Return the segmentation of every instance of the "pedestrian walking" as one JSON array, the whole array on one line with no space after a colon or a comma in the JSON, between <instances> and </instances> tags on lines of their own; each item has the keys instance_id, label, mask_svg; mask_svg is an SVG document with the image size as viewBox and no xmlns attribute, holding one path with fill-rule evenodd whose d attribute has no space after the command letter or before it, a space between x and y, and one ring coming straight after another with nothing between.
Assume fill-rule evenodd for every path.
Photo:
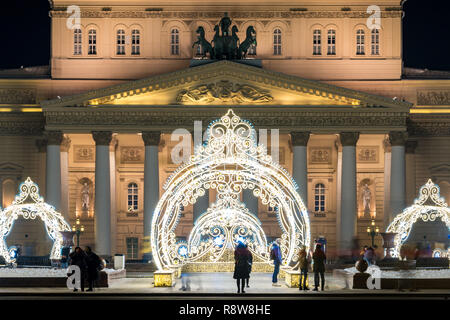
<instances>
[{"instance_id":1,"label":"pedestrian walking","mask_svg":"<svg viewBox=\"0 0 450 320\"><path fill-rule=\"evenodd\" d=\"M313 254L313 265L314 277L315 287L313 291L318 291L319 283L319 276L320 274L321 284L321 291L324 291L325 281L324 272L325 274L325 266L326 256L324 252L322 251L321 246L320 244L317 244L315 250Z\"/></svg>"},{"instance_id":2,"label":"pedestrian walking","mask_svg":"<svg viewBox=\"0 0 450 320\"><path fill-rule=\"evenodd\" d=\"M275 286L280 286L278 283L278 276L280 268L282 261L281 248L280 250L281 239L278 238L274 243L273 243L270 255L271 260L275 261L274 262L274 270L272 280L272 285Z\"/></svg>"},{"instance_id":3,"label":"pedestrian walking","mask_svg":"<svg viewBox=\"0 0 450 320\"><path fill-rule=\"evenodd\" d=\"M80 281L81 291L84 292L84 288L86 276L87 268L86 258L86 254L80 247L76 247L74 251L69 255L70 259L71 260L70 265L75 265L79 267L80 271ZM74 292L78 291L78 289L74 287Z\"/></svg>"},{"instance_id":4,"label":"pedestrian walking","mask_svg":"<svg viewBox=\"0 0 450 320\"><path fill-rule=\"evenodd\" d=\"M252 260L252 255L245 245L240 241L236 248L234 253L235 263L235 268L233 278L236 279L237 285L237 289L238 287L237 293L245 293L244 286L245 288L245 279L249 278L249 264Z\"/></svg>"},{"instance_id":5,"label":"pedestrian walking","mask_svg":"<svg viewBox=\"0 0 450 320\"><path fill-rule=\"evenodd\" d=\"M299 290L304 290L306 291L310 289L307 286L307 282L308 270L310 262L310 256L306 250L306 246L302 246L302 247L299 252L299 267L300 273L299 286Z\"/></svg>"},{"instance_id":6,"label":"pedestrian walking","mask_svg":"<svg viewBox=\"0 0 450 320\"><path fill-rule=\"evenodd\" d=\"M99 277L99 273L103 268L103 263L99 256L93 252L91 248L88 245L85 249L86 254L87 274L87 278L89 287L87 291L93 291L94 285L96 281L97 281Z\"/></svg>"}]
</instances>

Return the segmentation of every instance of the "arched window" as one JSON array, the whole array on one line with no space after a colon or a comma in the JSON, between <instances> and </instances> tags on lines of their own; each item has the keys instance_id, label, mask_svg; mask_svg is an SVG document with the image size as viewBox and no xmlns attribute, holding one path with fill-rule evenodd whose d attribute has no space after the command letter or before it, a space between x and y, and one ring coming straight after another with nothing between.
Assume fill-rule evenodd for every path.
<instances>
[{"instance_id":1,"label":"arched window","mask_svg":"<svg viewBox=\"0 0 450 320\"><path fill-rule=\"evenodd\" d=\"M374 55L379 55L380 38L380 34L378 29L373 29L371 32L371 54Z\"/></svg>"},{"instance_id":2,"label":"arched window","mask_svg":"<svg viewBox=\"0 0 450 320\"><path fill-rule=\"evenodd\" d=\"M117 45L116 55L125 55L125 32L123 29L119 29L118 31L117 29L117 38L116 36L117 41L116 43Z\"/></svg>"},{"instance_id":3,"label":"arched window","mask_svg":"<svg viewBox=\"0 0 450 320\"><path fill-rule=\"evenodd\" d=\"M128 200L127 202L128 206L128 210L129 212L133 212L138 210L138 185L135 183L129 183L128 186Z\"/></svg>"},{"instance_id":4,"label":"arched window","mask_svg":"<svg viewBox=\"0 0 450 320\"><path fill-rule=\"evenodd\" d=\"M138 29L134 29L132 30L131 53L133 55L140 55L140 32Z\"/></svg>"},{"instance_id":5,"label":"arched window","mask_svg":"<svg viewBox=\"0 0 450 320\"><path fill-rule=\"evenodd\" d=\"M332 29L331 29L329 30L328 31L327 50L327 55L336 55L336 31Z\"/></svg>"},{"instance_id":6,"label":"arched window","mask_svg":"<svg viewBox=\"0 0 450 320\"><path fill-rule=\"evenodd\" d=\"M358 29L356 35L356 54L359 55L365 55L365 34L364 30L360 29Z\"/></svg>"},{"instance_id":7,"label":"arched window","mask_svg":"<svg viewBox=\"0 0 450 320\"><path fill-rule=\"evenodd\" d=\"M325 188L324 184L320 183L319 183L315 185L314 196L315 194L315 202L314 209L315 207L315 212L324 212L325 210Z\"/></svg>"},{"instance_id":8,"label":"arched window","mask_svg":"<svg viewBox=\"0 0 450 320\"><path fill-rule=\"evenodd\" d=\"M179 30L175 28L171 30L171 37L170 41L171 47L171 55L178 55L180 54L179 37Z\"/></svg>"},{"instance_id":9,"label":"arched window","mask_svg":"<svg viewBox=\"0 0 450 320\"><path fill-rule=\"evenodd\" d=\"M97 33L95 29L90 29L88 33L88 54L91 55L96 55L97 53Z\"/></svg>"},{"instance_id":10,"label":"arched window","mask_svg":"<svg viewBox=\"0 0 450 320\"><path fill-rule=\"evenodd\" d=\"M313 31L313 55L321 55L321 30L317 29Z\"/></svg>"},{"instance_id":11,"label":"arched window","mask_svg":"<svg viewBox=\"0 0 450 320\"><path fill-rule=\"evenodd\" d=\"M74 55L81 55L82 53L82 33L81 29L74 29L74 36L73 40L74 46Z\"/></svg>"},{"instance_id":12,"label":"arched window","mask_svg":"<svg viewBox=\"0 0 450 320\"><path fill-rule=\"evenodd\" d=\"M282 53L282 34L280 29L275 29L273 33L273 54L276 55L281 55Z\"/></svg>"}]
</instances>

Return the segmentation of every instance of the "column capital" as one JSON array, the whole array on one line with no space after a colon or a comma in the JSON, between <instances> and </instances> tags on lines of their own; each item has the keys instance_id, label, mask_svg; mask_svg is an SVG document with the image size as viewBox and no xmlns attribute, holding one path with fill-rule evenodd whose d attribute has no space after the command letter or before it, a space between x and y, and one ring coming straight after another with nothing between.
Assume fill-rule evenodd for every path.
<instances>
[{"instance_id":1,"label":"column capital","mask_svg":"<svg viewBox=\"0 0 450 320\"><path fill-rule=\"evenodd\" d=\"M359 138L359 132L341 132L339 135L340 141L342 146L356 146L356 144Z\"/></svg>"},{"instance_id":2,"label":"column capital","mask_svg":"<svg viewBox=\"0 0 450 320\"><path fill-rule=\"evenodd\" d=\"M145 131L147 132L142 132L142 138L144 142L145 146L157 146L160 144L161 138L161 132L159 131Z\"/></svg>"},{"instance_id":3,"label":"column capital","mask_svg":"<svg viewBox=\"0 0 450 320\"><path fill-rule=\"evenodd\" d=\"M405 144L405 152L409 154L414 154L415 152L415 150L418 144L418 141L416 140L407 140Z\"/></svg>"},{"instance_id":4,"label":"column capital","mask_svg":"<svg viewBox=\"0 0 450 320\"><path fill-rule=\"evenodd\" d=\"M71 140L68 136L64 136L62 141L61 144L61 152L68 152L70 147L71 141Z\"/></svg>"},{"instance_id":5,"label":"column capital","mask_svg":"<svg viewBox=\"0 0 450 320\"><path fill-rule=\"evenodd\" d=\"M62 132L63 131L45 131L44 136L47 141L47 145L61 145L64 136Z\"/></svg>"},{"instance_id":6,"label":"column capital","mask_svg":"<svg viewBox=\"0 0 450 320\"><path fill-rule=\"evenodd\" d=\"M109 146L111 142L112 138L112 132L110 131L92 131L92 135L96 145L100 145Z\"/></svg>"},{"instance_id":7,"label":"column capital","mask_svg":"<svg viewBox=\"0 0 450 320\"><path fill-rule=\"evenodd\" d=\"M36 139L35 144L37 148L39 153L45 153L46 151L47 144L47 140L44 138L40 138L42 139Z\"/></svg>"},{"instance_id":8,"label":"column capital","mask_svg":"<svg viewBox=\"0 0 450 320\"><path fill-rule=\"evenodd\" d=\"M408 136L407 132L394 131L390 131L392 132L389 132L389 141L392 147L393 146L405 146L406 141Z\"/></svg>"},{"instance_id":9,"label":"column capital","mask_svg":"<svg viewBox=\"0 0 450 320\"><path fill-rule=\"evenodd\" d=\"M291 142L293 146L307 146L310 136L310 132L304 131L296 131L290 133L291 137Z\"/></svg>"}]
</instances>

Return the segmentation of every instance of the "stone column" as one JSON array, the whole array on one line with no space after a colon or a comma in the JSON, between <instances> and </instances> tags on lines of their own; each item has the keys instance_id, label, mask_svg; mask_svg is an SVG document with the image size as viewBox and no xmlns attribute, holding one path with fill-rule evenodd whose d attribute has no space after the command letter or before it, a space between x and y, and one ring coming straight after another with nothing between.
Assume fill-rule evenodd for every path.
<instances>
[{"instance_id":1,"label":"stone column","mask_svg":"<svg viewBox=\"0 0 450 320\"><path fill-rule=\"evenodd\" d=\"M96 144L95 167L95 247L96 253L102 256L111 256L111 193L110 170L110 164L109 145L112 139L112 132L106 131L95 131L91 133Z\"/></svg>"},{"instance_id":2,"label":"stone column","mask_svg":"<svg viewBox=\"0 0 450 320\"><path fill-rule=\"evenodd\" d=\"M391 146L391 170L390 193L390 222L397 214L401 213L406 206L406 181L405 158L405 145L407 137L407 132L389 132L389 139Z\"/></svg>"},{"instance_id":3,"label":"stone column","mask_svg":"<svg viewBox=\"0 0 450 320\"><path fill-rule=\"evenodd\" d=\"M40 139L36 139L35 144L37 148L39 154L38 177L40 193L44 198L45 200L46 196L46 158L47 140L44 138Z\"/></svg>"},{"instance_id":4,"label":"stone column","mask_svg":"<svg viewBox=\"0 0 450 320\"><path fill-rule=\"evenodd\" d=\"M415 150L418 144L418 140L406 140L405 150L406 154L405 156L406 168L406 206L412 205L414 200L417 196L416 187L416 163Z\"/></svg>"},{"instance_id":5,"label":"stone column","mask_svg":"<svg viewBox=\"0 0 450 320\"><path fill-rule=\"evenodd\" d=\"M158 158L161 133L158 130L153 132L142 132L142 139L144 140L145 148L144 179L144 248L150 248L150 242L151 224L154 210L159 200L159 163ZM150 260L150 253L144 253L143 259Z\"/></svg>"},{"instance_id":6,"label":"stone column","mask_svg":"<svg viewBox=\"0 0 450 320\"><path fill-rule=\"evenodd\" d=\"M390 222L390 192L391 170L391 146L388 137L383 140L384 156L384 195L383 218L383 231L387 228Z\"/></svg>"},{"instance_id":7,"label":"stone column","mask_svg":"<svg viewBox=\"0 0 450 320\"><path fill-rule=\"evenodd\" d=\"M341 211L340 234L339 244L341 253L341 255L348 256L351 254L352 239L356 236L356 228L357 206L356 197L357 193L356 184L356 146L359 136L359 132L342 132L340 135L340 141L342 145L342 156L341 199Z\"/></svg>"},{"instance_id":8,"label":"stone column","mask_svg":"<svg viewBox=\"0 0 450 320\"><path fill-rule=\"evenodd\" d=\"M60 147L63 140L63 133L60 131L46 131L47 144L46 167L46 192L45 201L55 207L58 212L61 208L61 162Z\"/></svg>"},{"instance_id":9,"label":"stone column","mask_svg":"<svg viewBox=\"0 0 450 320\"><path fill-rule=\"evenodd\" d=\"M69 220L69 169L68 152L70 147L71 139L65 135L61 144L61 185L61 203L60 212L68 222Z\"/></svg>"},{"instance_id":10,"label":"stone column","mask_svg":"<svg viewBox=\"0 0 450 320\"><path fill-rule=\"evenodd\" d=\"M308 206L308 189L307 154L307 144L310 136L310 132L291 132L291 140L293 152L293 177L299 187L298 191L306 207Z\"/></svg>"},{"instance_id":11,"label":"stone column","mask_svg":"<svg viewBox=\"0 0 450 320\"><path fill-rule=\"evenodd\" d=\"M118 144L117 134L112 135L112 141L109 147L110 172L111 206L111 233L110 231L111 237L111 246L112 254L118 253L117 252L117 219L116 194L116 152Z\"/></svg>"}]
</instances>

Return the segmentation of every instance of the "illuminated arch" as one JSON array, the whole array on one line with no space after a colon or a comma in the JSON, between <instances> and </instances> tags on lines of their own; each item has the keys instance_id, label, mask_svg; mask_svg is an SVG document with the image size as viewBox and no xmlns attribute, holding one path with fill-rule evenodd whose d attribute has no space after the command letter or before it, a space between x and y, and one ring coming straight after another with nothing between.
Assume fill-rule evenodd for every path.
<instances>
[{"instance_id":1,"label":"illuminated arch","mask_svg":"<svg viewBox=\"0 0 450 320\"><path fill-rule=\"evenodd\" d=\"M39 194L39 187L28 177L19 187L20 193L15 198L12 204L0 212L0 254L8 264L16 260L11 258L6 242L6 238L9 234L13 226L14 222L20 215L25 219L34 219L39 216L44 223L48 234L53 241L53 244L50 255L50 259L60 259L63 238L60 231L70 231L70 225L64 219L61 214L55 211L54 207L44 202L43 198Z\"/></svg>"},{"instance_id":2,"label":"illuminated arch","mask_svg":"<svg viewBox=\"0 0 450 320\"><path fill-rule=\"evenodd\" d=\"M169 178L164 186L165 191L154 210L151 228L151 244L154 259L158 270L169 269L184 263L192 262L209 252L212 261L217 261L220 250L213 246L214 235L219 235L218 229L206 236L208 226L222 228L222 233L226 232L246 234L245 238L249 248L264 262L270 263L269 250L264 233L257 218L250 214L243 204L239 201L240 195L244 189L253 190L253 195L261 200L262 204L278 208L277 214L279 225L282 231L282 245L283 267L292 269L298 265L297 254L300 244L310 248L310 226L307 210L296 190L297 186L287 171L274 162L267 154L265 146L257 145L255 131L249 123L240 119L230 109L227 114L220 119L211 123L207 130L207 142L202 146L198 147L189 162L179 167ZM181 208L196 202L209 188L217 191L217 201L197 221L189 236L189 240L182 248L176 239L175 230L181 214ZM238 230L241 225L246 227ZM247 235L249 230L251 237Z\"/></svg>"},{"instance_id":3,"label":"illuminated arch","mask_svg":"<svg viewBox=\"0 0 450 320\"><path fill-rule=\"evenodd\" d=\"M440 195L439 185L433 183L430 178L427 183L420 188L419 194L419 198L415 200L413 205L403 210L401 214L397 215L388 227L386 232L391 233L396 233L394 240L394 248L390 250L393 257L399 257L400 253L400 248L409 236L413 225L418 219L422 219L425 222L430 221L434 221L439 217L446 225L450 230L450 210L444 198L443 199ZM426 205L426 203L431 203L431 205Z\"/></svg>"}]
</instances>

